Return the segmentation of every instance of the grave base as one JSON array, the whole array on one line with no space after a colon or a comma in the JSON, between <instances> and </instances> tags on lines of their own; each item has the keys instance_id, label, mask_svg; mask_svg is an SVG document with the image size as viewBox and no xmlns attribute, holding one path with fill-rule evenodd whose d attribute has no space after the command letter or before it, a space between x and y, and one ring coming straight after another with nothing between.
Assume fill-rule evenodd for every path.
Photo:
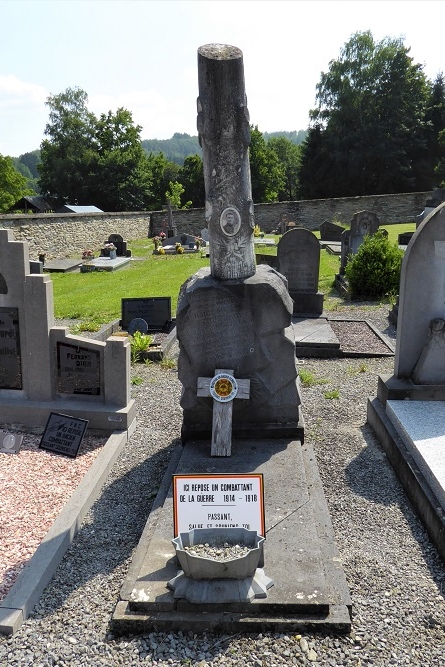
<instances>
[{"instance_id":1,"label":"grave base","mask_svg":"<svg viewBox=\"0 0 445 667\"><path fill-rule=\"evenodd\" d=\"M190 442L175 451L137 548L113 615L112 630L117 634L146 632L152 629L170 631L181 630L225 632L282 631L310 630L349 633L351 626L351 602L348 588L336 545L314 453L310 445L302 445L299 440L262 439L247 441L234 441L230 458L210 458L210 443ZM193 603L184 598L177 599L167 585L180 571L172 542L173 502L171 483L171 474L204 474L210 470L213 474L264 473L265 490L266 540L264 546L264 571L275 583L267 592L267 598L220 603L217 598L213 602Z\"/></svg>"},{"instance_id":2,"label":"grave base","mask_svg":"<svg viewBox=\"0 0 445 667\"><path fill-rule=\"evenodd\" d=\"M445 386L417 386L408 380L398 379L392 376L380 376L378 382L377 398L368 400L367 413L367 422L374 432L400 481L408 497L436 547L441 558L445 563L445 513L444 502L445 486L443 482L443 467L439 451L435 456L439 455L439 459L431 463L424 455L423 449L434 444L427 436L417 443L409 435L411 428L410 421L424 426L429 425L435 435L436 441L443 433L443 428L434 409L435 405L445 402ZM396 417L400 410L396 409L399 402L404 413L412 408L411 420L402 416ZM437 443L436 447L443 448L443 443ZM432 406L429 416L428 404Z\"/></svg>"},{"instance_id":3,"label":"grave base","mask_svg":"<svg viewBox=\"0 0 445 667\"><path fill-rule=\"evenodd\" d=\"M321 315L323 311L324 295L322 292L312 293L290 292L290 295L293 300L293 315L302 315L304 314Z\"/></svg>"},{"instance_id":4,"label":"grave base","mask_svg":"<svg viewBox=\"0 0 445 667\"><path fill-rule=\"evenodd\" d=\"M134 400L131 400L125 408L113 410L112 406L103 404L84 401L75 401L69 400L40 402L25 399L0 399L0 422L24 424L28 426L45 426L51 412L57 413L88 420L88 428L106 431L128 430L136 418L136 408Z\"/></svg>"}]
</instances>

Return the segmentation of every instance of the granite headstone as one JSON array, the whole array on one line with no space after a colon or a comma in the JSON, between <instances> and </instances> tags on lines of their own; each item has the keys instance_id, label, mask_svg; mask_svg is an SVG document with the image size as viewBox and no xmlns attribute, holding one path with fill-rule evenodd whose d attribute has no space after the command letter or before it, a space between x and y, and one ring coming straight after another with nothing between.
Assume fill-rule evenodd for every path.
<instances>
[{"instance_id":1,"label":"granite headstone","mask_svg":"<svg viewBox=\"0 0 445 667\"><path fill-rule=\"evenodd\" d=\"M121 325L122 329L127 330L131 320L139 318L145 320L148 326L148 330L163 332L171 326L172 317L171 308L171 297L145 297L143 298L123 298L121 301Z\"/></svg>"},{"instance_id":2,"label":"granite headstone","mask_svg":"<svg viewBox=\"0 0 445 667\"><path fill-rule=\"evenodd\" d=\"M303 228L296 228L286 232L281 238L278 244L277 252L279 272L287 278L289 294L293 300L293 314L321 314L323 310L323 294L318 291L319 270L320 262L320 243L312 232Z\"/></svg>"}]
</instances>

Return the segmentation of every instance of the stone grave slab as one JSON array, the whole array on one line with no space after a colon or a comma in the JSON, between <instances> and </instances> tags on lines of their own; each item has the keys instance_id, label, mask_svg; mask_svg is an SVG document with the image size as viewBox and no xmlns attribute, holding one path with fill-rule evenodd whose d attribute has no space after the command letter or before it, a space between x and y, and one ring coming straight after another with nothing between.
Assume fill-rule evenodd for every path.
<instances>
[{"instance_id":1,"label":"stone grave slab","mask_svg":"<svg viewBox=\"0 0 445 667\"><path fill-rule=\"evenodd\" d=\"M270 246L272 247L276 245L275 241L274 239L264 238L254 238L254 244L260 246Z\"/></svg>"},{"instance_id":2,"label":"stone grave slab","mask_svg":"<svg viewBox=\"0 0 445 667\"><path fill-rule=\"evenodd\" d=\"M295 624L306 628L349 630L351 602L347 585L333 536L332 528L312 448L296 440L274 440L235 441L230 458L209 458L209 443L189 441L178 455L178 461L167 472L137 549L113 617L113 632L139 632L155 627L168 630L178 627L200 631L210 629L223 632L264 630L280 631ZM264 550L264 573L274 581L267 598L246 602L194 604L183 599L175 600L166 583L179 572L172 541L173 535L173 500L170 474L205 473L210 471L214 473L264 473L265 492L266 540Z\"/></svg>"},{"instance_id":3,"label":"stone grave slab","mask_svg":"<svg viewBox=\"0 0 445 667\"><path fill-rule=\"evenodd\" d=\"M66 272L75 271L79 269L83 263L81 259L55 259L53 260L47 260L43 268L44 272Z\"/></svg>"},{"instance_id":4,"label":"stone grave slab","mask_svg":"<svg viewBox=\"0 0 445 667\"><path fill-rule=\"evenodd\" d=\"M336 243L332 242L321 242L321 247L325 249L326 250L328 254L339 256L341 255L341 242Z\"/></svg>"},{"instance_id":5,"label":"stone grave slab","mask_svg":"<svg viewBox=\"0 0 445 667\"><path fill-rule=\"evenodd\" d=\"M110 272L122 268L126 266L130 263L131 259L130 257L121 257L117 256L114 260L108 257L104 257L100 256L102 257L95 258L86 264L81 264L81 272L89 272L93 270L98 271L106 271Z\"/></svg>"},{"instance_id":6,"label":"stone grave slab","mask_svg":"<svg viewBox=\"0 0 445 667\"><path fill-rule=\"evenodd\" d=\"M327 318L293 318L293 324L295 332L296 350L297 356L302 356L300 353L305 351L309 353L309 348L324 348L331 353L332 356L337 356L340 350L340 344L338 339L329 323Z\"/></svg>"},{"instance_id":7,"label":"stone grave slab","mask_svg":"<svg viewBox=\"0 0 445 667\"><path fill-rule=\"evenodd\" d=\"M438 470L435 465L437 459L428 461L428 466L423 458L419 460L421 448L415 447L415 433L411 430L412 418L425 408L426 412L423 421L432 414L427 404L434 401L400 400L404 394L409 394L411 390L407 381L381 377L379 381L378 397L368 400L367 411L367 424L372 428L403 487L408 498L412 504L436 548L441 559L445 563L445 512L440 497L443 498L442 493L436 494L439 476L443 479L443 463ZM391 402L393 406L397 402L398 421L402 427L397 428L386 409L385 395L388 391L389 384L389 394L400 394L399 400ZM400 407L409 411L413 408L409 421L405 420L404 416L401 412ZM415 393L422 395L421 388L414 388ZM438 388L434 386L432 393L437 393ZM417 449L415 459L413 455L413 449ZM439 488L443 488L442 481Z\"/></svg>"},{"instance_id":8,"label":"stone grave slab","mask_svg":"<svg viewBox=\"0 0 445 667\"><path fill-rule=\"evenodd\" d=\"M407 446L411 454L439 500L445 513L445 401L406 401L388 400L386 406L386 412Z\"/></svg>"}]
</instances>

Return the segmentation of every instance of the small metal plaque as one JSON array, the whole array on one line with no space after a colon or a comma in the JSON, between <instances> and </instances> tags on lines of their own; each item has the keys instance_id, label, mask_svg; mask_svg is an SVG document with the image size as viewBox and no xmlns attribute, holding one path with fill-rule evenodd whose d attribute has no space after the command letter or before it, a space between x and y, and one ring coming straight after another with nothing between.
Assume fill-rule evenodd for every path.
<instances>
[{"instance_id":1,"label":"small metal plaque","mask_svg":"<svg viewBox=\"0 0 445 667\"><path fill-rule=\"evenodd\" d=\"M84 347L57 342L57 349L58 373L58 389L60 393L67 394L75 394L100 395L101 391L100 380L100 352Z\"/></svg>"},{"instance_id":2,"label":"small metal plaque","mask_svg":"<svg viewBox=\"0 0 445 667\"><path fill-rule=\"evenodd\" d=\"M219 373L212 378L209 388L210 394L216 401L224 403L233 400L236 396L238 392L238 386L236 380L232 375L225 373Z\"/></svg>"},{"instance_id":3,"label":"small metal plaque","mask_svg":"<svg viewBox=\"0 0 445 667\"><path fill-rule=\"evenodd\" d=\"M22 379L19 326L18 308L0 307L0 389L22 389Z\"/></svg>"},{"instance_id":4,"label":"small metal plaque","mask_svg":"<svg viewBox=\"0 0 445 667\"><path fill-rule=\"evenodd\" d=\"M135 332L138 331L141 333L147 333L148 329L148 325L146 321L142 318L133 318L128 325L128 333L133 336Z\"/></svg>"},{"instance_id":5,"label":"small metal plaque","mask_svg":"<svg viewBox=\"0 0 445 667\"><path fill-rule=\"evenodd\" d=\"M17 454L20 450L22 443L23 439L23 435L12 434L10 433L0 432L0 453Z\"/></svg>"},{"instance_id":6,"label":"small metal plaque","mask_svg":"<svg viewBox=\"0 0 445 667\"><path fill-rule=\"evenodd\" d=\"M51 413L49 417L39 445L40 448L73 458L77 456L84 434L88 424L88 420L71 417L67 415L55 413Z\"/></svg>"}]
</instances>

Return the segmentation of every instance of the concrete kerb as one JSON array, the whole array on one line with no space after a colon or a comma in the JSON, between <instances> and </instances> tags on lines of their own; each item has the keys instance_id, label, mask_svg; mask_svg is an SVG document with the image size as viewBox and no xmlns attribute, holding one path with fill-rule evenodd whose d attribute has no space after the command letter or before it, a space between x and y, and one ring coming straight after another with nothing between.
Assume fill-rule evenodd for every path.
<instances>
[{"instance_id":1,"label":"concrete kerb","mask_svg":"<svg viewBox=\"0 0 445 667\"><path fill-rule=\"evenodd\" d=\"M114 431L108 438L98 455L45 536L32 557L5 598L0 604L0 634L9 635L15 634L33 609L52 577L81 526L82 520L99 495L111 469L120 453L136 427L135 420L127 431Z\"/></svg>"}]
</instances>

